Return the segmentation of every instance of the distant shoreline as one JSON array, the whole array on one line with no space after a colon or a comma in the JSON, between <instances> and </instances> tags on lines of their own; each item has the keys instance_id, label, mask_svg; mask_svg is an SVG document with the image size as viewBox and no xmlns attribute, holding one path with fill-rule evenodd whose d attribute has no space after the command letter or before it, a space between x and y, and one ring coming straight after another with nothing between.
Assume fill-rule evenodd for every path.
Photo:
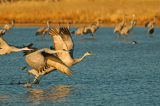
<instances>
[{"instance_id":1,"label":"distant shoreline","mask_svg":"<svg viewBox=\"0 0 160 106\"><path fill-rule=\"evenodd\" d=\"M41 24L31 23L23 24L25 23L21 24L15 24L14 27L39 27L46 26L46 24ZM85 23L85 25L79 24L72 24L69 26L74 27L87 26L92 25L90 24L86 25ZM115 25L111 24L100 24L101 27L115 27ZM52 24L49 26L54 27L52 26L56 26L59 24ZM134 25L137 26L142 27L145 25ZM60 25L62 26L66 26L68 25L62 24ZM4 24L1 24L2 27ZM156 26L160 26L160 25L156 25Z\"/></svg>"},{"instance_id":2,"label":"distant shoreline","mask_svg":"<svg viewBox=\"0 0 160 106\"><path fill-rule=\"evenodd\" d=\"M144 24L148 21L149 21L153 20L154 16L157 16L157 20L155 26L160 25L160 5L159 7L160 1L156 0L103 0L59 0L59 2L51 2L52 0L47 1L49 2L44 2L44 0L38 1L29 1L25 1L9 3L0 3L0 10L2 10L0 13L0 24L1 26L8 23L11 23L11 20L15 20L15 26L46 26L46 22L49 20L52 22L51 25L58 25L59 21L62 25L66 25L68 21L69 22L71 23L71 26L87 26L92 24L96 24L97 20L101 19L100 26L114 26L123 20L122 19L123 15L126 14L125 18L125 22L130 22L132 19L132 15L135 14L137 19L136 26L144 26Z\"/></svg>"}]
</instances>

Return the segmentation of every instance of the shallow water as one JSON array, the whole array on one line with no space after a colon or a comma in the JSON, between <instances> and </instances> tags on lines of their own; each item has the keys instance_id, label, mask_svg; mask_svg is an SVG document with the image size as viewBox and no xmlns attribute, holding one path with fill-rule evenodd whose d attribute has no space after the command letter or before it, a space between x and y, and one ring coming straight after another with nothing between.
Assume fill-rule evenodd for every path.
<instances>
[{"instance_id":1,"label":"shallow water","mask_svg":"<svg viewBox=\"0 0 160 106\"><path fill-rule=\"evenodd\" d=\"M160 105L160 69L159 71L160 63L160 48L159 50L160 42L160 32L159 27L156 27L153 36L149 36L145 33L148 32L142 27L137 27L132 30L130 34L127 42L122 41L116 39L116 35L113 34L113 27L101 27L95 34L96 39L94 40L90 39L88 34L85 37L86 39L82 41L80 40L80 36L73 36L73 40L75 44L74 49L74 57L80 57L87 51L93 52L97 55L86 57L82 62L75 65L70 68L73 72L73 76L74 77L70 78L65 75L60 73L59 71L55 71L43 77L39 85L35 85L31 88L23 88L23 84L18 84L19 81L23 83L27 81L28 75L26 71L22 71L21 68L26 65L25 59L23 56L23 52L9 54L0 56L1 57L0 62L0 101L1 105L44 105L67 106L104 106L109 105L126 106L130 106L134 105L139 106L143 106ZM5 40L10 44L18 46L28 45L30 43L34 43L34 46L38 48L43 48L47 47L52 46L52 39L48 35L44 38L48 40L42 41L40 36L38 37L34 36L35 32L39 27L17 27L6 33ZM137 41L137 45L132 45L130 41ZM73 31L76 28L72 28Z\"/></svg>"}]
</instances>

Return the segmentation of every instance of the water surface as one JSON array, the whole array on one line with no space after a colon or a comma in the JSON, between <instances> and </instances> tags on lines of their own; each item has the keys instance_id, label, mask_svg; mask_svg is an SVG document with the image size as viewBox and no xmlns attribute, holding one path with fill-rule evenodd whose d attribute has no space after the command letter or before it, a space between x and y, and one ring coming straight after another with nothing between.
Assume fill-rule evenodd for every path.
<instances>
[{"instance_id":1,"label":"water surface","mask_svg":"<svg viewBox=\"0 0 160 106\"><path fill-rule=\"evenodd\" d=\"M0 64L0 101L1 105L40 105L71 106L104 106L108 105L119 106L143 106L160 105L160 69L159 71L160 63L160 34L159 27L155 27L155 32L152 36L148 36L146 32L143 27L138 27L134 28L130 34L127 42L122 41L116 39L116 35L113 34L113 27L101 27L95 34L96 40L89 39L90 35L85 36L86 39L82 41L80 40L80 36L73 36L73 40L75 44L74 49L74 57L76 58L81 57L84 53L89 51L97 54L95 55L86 57L82 62L70 67L73 72L73 76L74 77L70 78L58 71L55 71L43 77L39 85L35 85L31 88L23 88L23 84L15 84L19 81L23 83L27 81L28 75L26 71L22 71L21 68L26 65L25 58L23 55L23 52L7 54L8 55L1 55ZM4 38L8 43L13 45L20 46L27 45L30 43L34 43L34 46L40 48L45 48L53 45L51 37L47 36L44 38L48 40L42 41L41 36L37 37L35 36L35 32L39 27L17 27L9 31ZM132 45L130 41L137 41L137 45ZM76 28L72 28L73 31Z\"/></svg>"}]
</instances>

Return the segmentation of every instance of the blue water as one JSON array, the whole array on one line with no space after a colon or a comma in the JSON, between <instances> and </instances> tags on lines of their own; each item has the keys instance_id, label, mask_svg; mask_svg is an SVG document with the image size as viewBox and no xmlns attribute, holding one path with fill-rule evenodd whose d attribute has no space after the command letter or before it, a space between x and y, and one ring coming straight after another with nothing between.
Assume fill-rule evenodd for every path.
<instances>
[{"instance_id":1,"label":"blue water","mask_svg":"<svg viewBox=\"0 0 160 106\"><path fill-rule=\"evenodd\" d=\"M0 102L2 106L8 105L11 106L19 106L41 105L50 106L50 105L59 106L111 106L109 105L116 106L159 106L160 104L160 46L160 32L159 27L155 27L155 32L152 36L148 36L146 32L143 27L135 27L130 34L127 42L122 41L116 39L116 35L113 34L113 27L101 27L95 34L96 39L94 40L89 39L89 35L84 36L87 38L83 41L80 40L80 36L73 36L74 45L74 57L78 58L82 56L85 52L89 51L97 54L95 55L86 57L82 62L70 67L73 72L73 76L72 79L58 71L55 71L43 77L39 85L35 85L31 88L24 88L22 84L15 84L18 82L27 82L28 75L26 71L22 71L21 68L26 65L25 58L23 55L23 52L9 54L0 56ZM17 27L6 33L5 40L10 44L18 46L28 45L30 43L34 43L34 46L38 48L45 48L53 45L51 37L48 36L44 37L48 40L42 41L40 36L38 37L34 36L35 32L39 27ZM134 40L137 41L137 45L132 45L130 42ZM76 28L72 28L73 31Z\"/></svg>"}]
</instances>

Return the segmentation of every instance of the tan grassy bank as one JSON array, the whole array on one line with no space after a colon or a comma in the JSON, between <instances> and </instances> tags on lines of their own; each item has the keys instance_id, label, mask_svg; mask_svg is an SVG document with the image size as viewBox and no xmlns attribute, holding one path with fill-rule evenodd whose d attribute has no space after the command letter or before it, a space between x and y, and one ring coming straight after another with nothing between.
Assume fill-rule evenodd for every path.
<instances>
[{"instance_id":1,"label":"tan grassy bank","mask_svg":"<svg viewBox=\"0 0 160 106\"><path fill-rule=\"evenodd\" d=\"M53 2L37 1L39 2L31 1L24 1L20 2L8 3L0 4L0 24L2 24L9 23L13 18L16 22L16 25L43 25L45 24L47 20L51 20L53 25L58 23L56 22L61 22L65 24L68 21L72 23L72 25L85 25L93 23L95 23L97 19L101 19L102 20L101 25L104 26L113 26L118 22L121 20L122 14L127 14L126 18L128 22L132 18L132 14L136 14L137 18L137 25L144 25L145 21L152 20L155 15L160 19L160 0L61 0L58 2ZM160 25L160 21L157 21L156 25Z\"/></svg>"}]
</instances>

